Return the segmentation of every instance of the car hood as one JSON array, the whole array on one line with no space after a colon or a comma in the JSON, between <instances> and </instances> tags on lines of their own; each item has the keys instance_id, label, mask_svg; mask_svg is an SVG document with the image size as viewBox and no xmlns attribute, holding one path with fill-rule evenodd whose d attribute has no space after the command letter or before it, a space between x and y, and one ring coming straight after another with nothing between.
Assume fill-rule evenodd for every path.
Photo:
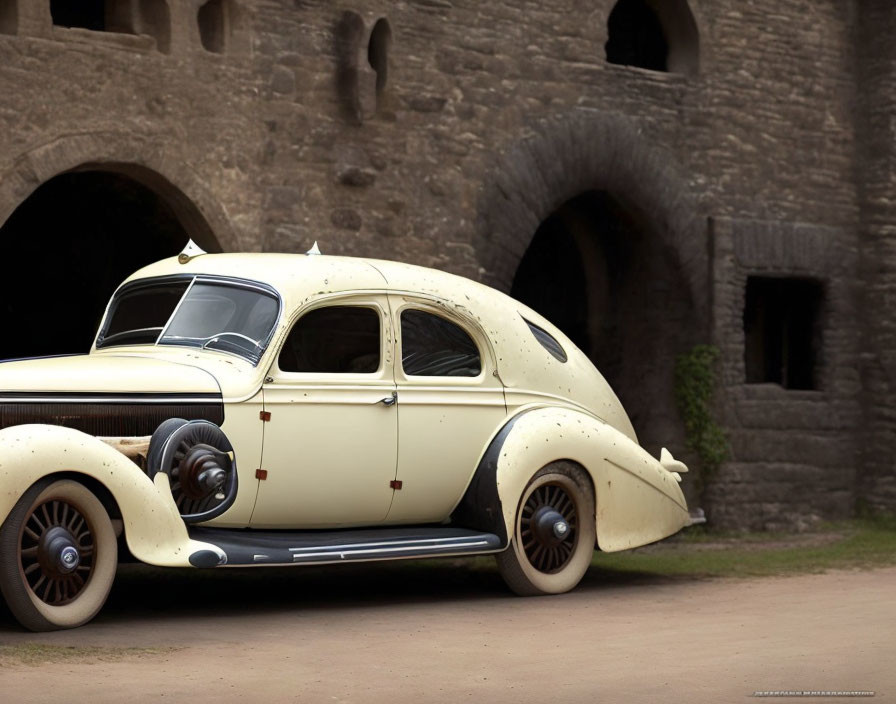
<instances>
[{"instance_id":1,"label":"car hood","mask_svg":"<svg viewBox=\"0 0 896 704\"><path fill-rule=\"evenodd\" d=\"M221 391L213 375L195 366L158 359L105 355L79 355L72 356L40 358L0 363L0 396L17 398L32 393L41 397L55 395L115 396L165 394L213 394L220 397Z\"/></svg>"},{"instance_id":2,"label":"car hood","mask_svg":"<svg viewBox=\"0 0 896 704\"><path fill-rule=\"evenodd\" d=\"M0 363L0 428L31 424L59 425L97 436L128 437L150 436L162 422L170 418L203 419L220 425L224 420L224 403L218 383L210 373L194 366L150 358L83 355L67 357L43 358Z\"/></svg>"}]
</instances>

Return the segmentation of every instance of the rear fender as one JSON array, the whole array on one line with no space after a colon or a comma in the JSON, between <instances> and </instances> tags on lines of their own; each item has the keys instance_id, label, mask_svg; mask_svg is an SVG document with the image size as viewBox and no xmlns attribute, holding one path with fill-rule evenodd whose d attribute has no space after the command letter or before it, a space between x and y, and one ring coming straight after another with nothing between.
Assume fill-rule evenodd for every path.
<instances>
[{"instance_id":1,"label":"rear fender","mask_svg":"<svg viewBox=\"0 0 896 704\"><path fill-rule=\"evenodd\" d=\"M4 520L18 500L30 486L43 477L62 473L83 475L95 479L109 491L120 508L128 548L137 559L150 564L165 566L190 566L189 555L198 550L212 548L206 544L191 540L171 496L167 475L159 472L153 482L130 460L112 447L90 435L66 427L38 424L14 426L0 430L0 521Z\"/></svg>"},{"instance_id":2,"label":"rear fender","mask_svg":"<svg viewBox=\"0 0 896 704\"><path fill-rule=\"evenodd\" d=\"M686 525L689 519L687 506L675 475L628 437L604 422L579 411L557 407L545 407L527 411L515 417L495 439L485 456L484 463L491 457L491 468L481 464L475 480L481 495L487 495L480 487L488 484L491 471L506 535L512 535L515 516L520 499L531 478L541 467L558 460L571 460L581 465L590 476L595 494L597 540L603 551L617 551L646 544L671 535Z\"/></svg>"}]
</instances>

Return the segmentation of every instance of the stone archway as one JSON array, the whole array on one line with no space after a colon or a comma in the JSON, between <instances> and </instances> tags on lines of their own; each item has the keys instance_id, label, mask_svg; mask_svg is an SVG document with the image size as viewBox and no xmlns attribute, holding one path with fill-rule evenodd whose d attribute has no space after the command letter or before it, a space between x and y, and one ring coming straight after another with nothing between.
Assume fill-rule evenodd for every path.
<instances>
[{"instance_id":1,"label":"stone archway","mask_svg":"<svg viewBox=\"0 0 896 704\"><path fill-rule=\"evenodd\" d=\"M618 116L589 112L539 125L537 131L505 153L483 198L476 249L491 284L508 291L555 322L589 355L620 396L645 447L655 454L664 443L680 453L685 446L673 394L674 363L676 355L709 338L708 256L705 221L680 169L667 151L649 144L636 123Z\"/></svg>"},{"instance_id":2,"label":"stone archway","mask_svg":"<svg viewBox=\"0 0 896 704\"><path fill-rule=\"evenodd\" d=\"M548 216L569 200L587 191L607 191L631 204L650 223L659 245L672 251L690 289L698 319L708 327L709 300L706 296L709 259L705 215L698 199L694 197L683 169L668 150L651 143L639 122L621 115L581 109L571 115L538 123L529 134L506 149L486 173L486 184L480 197L474 246L487 283L505 291L510 291L516 270L537 229Z\"/></svg>"},{"instance_id":3,"label":"stone archway","mask_svg":"<svg viewBox=\"0 0 896 704\"><path fill-rule=\"evenodd\" d=\"M153 261L178 253L190 237L209 251L221 251L217 238L194 204L166 178L142 165L114 163L85 163L46 180L19 205L0 227L0 318L5 332L0 343L0 359L87 351L111 293L133 271Z\"/></svg>"}]
</instances>

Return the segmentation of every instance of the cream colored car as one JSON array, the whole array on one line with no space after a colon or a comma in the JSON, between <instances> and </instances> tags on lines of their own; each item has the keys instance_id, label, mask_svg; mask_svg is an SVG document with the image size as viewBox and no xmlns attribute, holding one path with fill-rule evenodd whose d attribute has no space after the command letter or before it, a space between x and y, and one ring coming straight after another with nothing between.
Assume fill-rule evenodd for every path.
<instances>
[{"instance_id":1,"label":"cream colored car","mask_svg":"<svg viewBox=\"0 0 896 704\"><path fill-rule=\"evenodd\" d=\"M684 466L664 450L659 460L642 450L618 398L588 359L557 328L526 306L488 287L442 272L398 263L316 255L206 254L190 245L180 256L148 266L130 277L114 294L89 355L7 362L0 366L0 586L13 615L28 629L45 630L80 626L97 614L112 587L120 548L146 564L190 568L310 564L493 553L510 588L523 596L566 592L581 581L595 550L616 551L649 543L677 532L690 518L679 484Z\"/></svg>"}]
</instances>

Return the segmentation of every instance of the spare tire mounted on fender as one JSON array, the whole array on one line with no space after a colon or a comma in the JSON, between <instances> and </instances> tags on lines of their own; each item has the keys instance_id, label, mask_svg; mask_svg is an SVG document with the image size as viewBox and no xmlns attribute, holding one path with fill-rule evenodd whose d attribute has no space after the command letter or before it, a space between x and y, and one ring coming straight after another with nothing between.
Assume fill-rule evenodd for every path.
<instances>
[{"instance_id":1,"label":"spare tire mounted on fender","mask_svg":"<svg viewBox=\"0 0 896 704\"><path fill-rule=\"evenodd\" d=\"M215 424L205 420L169 419L161 424L153 434L147 456L146 472L152 479L159 471L168 475L173 498L183 520L188 523L202 522L220 515L233 504L237 493L237 475L233 447L222 430Z\"/></svg>"}]
</instances>

